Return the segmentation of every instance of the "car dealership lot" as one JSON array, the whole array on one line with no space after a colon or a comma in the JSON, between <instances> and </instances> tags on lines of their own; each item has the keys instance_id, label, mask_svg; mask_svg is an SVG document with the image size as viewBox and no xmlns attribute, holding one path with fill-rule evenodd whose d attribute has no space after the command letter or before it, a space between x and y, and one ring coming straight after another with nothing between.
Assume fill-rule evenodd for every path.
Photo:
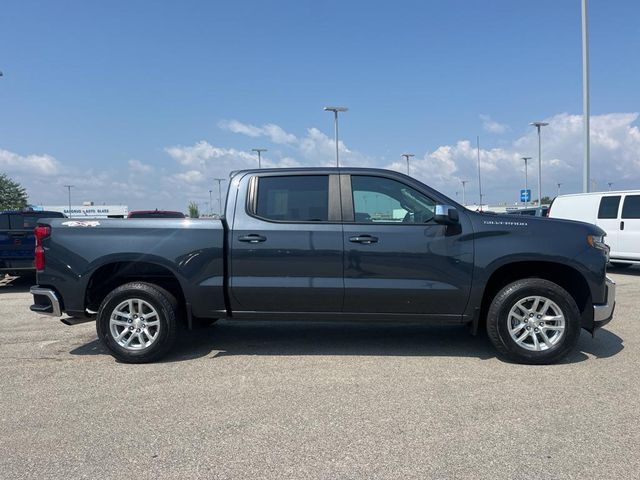
<instances>
[{"instance_id":1,"label":"car dealership lot","mask_svg":"<svg viewBox=\"0 0 640 480\"><path fill-rule=\"evenodd\" d=\"M583 331L578 351L561 365L537 367L512 364L499 360L485 335L471 337L463 327L431 327L415 325L260 322L220 322L211 328L185 332L176 350L163 362L147 365L120 365L98 345L93 322L68 328L55 319L28 312L30 279L0 280L0 469L3 478L587 478L633 478L640 469L640 330L638 326L640 267L611 274L618 283L615 320L592 338Z\"/></svg>"}]
</instances>

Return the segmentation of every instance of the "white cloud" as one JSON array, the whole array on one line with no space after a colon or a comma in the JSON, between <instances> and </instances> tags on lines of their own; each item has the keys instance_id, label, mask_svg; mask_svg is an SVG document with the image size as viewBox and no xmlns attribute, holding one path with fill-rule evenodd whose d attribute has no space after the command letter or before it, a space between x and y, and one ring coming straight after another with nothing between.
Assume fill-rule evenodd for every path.
<instances>
[{"instance_id":1,"label":"white cloud","mask_svg":"<svg viewBox=\"0 0 640 480\"><path fill-rule=\"evenodd\" d=\"M131 172L138 173L149 173L153 171L153 167L151 165L145 164L137 160L133 159L132 159L128 161L129 168Z\"/></svg>"},{"instance_id":2,"label":"white cloud","mask_svg":"<svg viewBox=\"0 0 640 480\"><path fill-rule=\"evenodd\" d=\"M640 131L636 123L639 113L611 113L591 117L591 173L598 189L606 189L610 180L618 188L640 188ZM582 175L583 147L582 116L562 113L546 119L550 126L542 128L542 169L543 183L542 194L553 197L557 190L557 183L563 183L562 192L567 193L580 191ZM509 145L501 148L480 148L480 159L484 198L490 202L506 201L516 202L519 189L524 187L524 156L533 157L529 164L529 186L532 190L533 197L537 199L537 154L538 142L536 130L531 128ZM467 191L467 202L478 201L478 191L477 152L474 144L467 140L461 140L452 145L444 145L411 162L413 176L453 197L457 191L461 201L461 180L468 180ZM407 165L398 161L387 165L388 168L404 172Z\"/></svg>"},{"instance_id":3,"label":"white cloud","mask_svg":"<svg viewBox=\"0 0 640 480\"><path fill-rule=\"evenodd\" d=\"M483 129L490 133L499 134L503 134L508 130L508 126L506 124L502 124L494 120L488 115L484 114L480 114L479 116L483 123Z\"/></svg>"},{"instance_id":4,"label":"white cloud","mask_svg":"<svg viewBox=\"0 0 640 480\"><path fill-rule=\"evenodd\" d=\"M5 171L27 188L33 203L66 204L66 184L73 184L72 196L74 202L89 200L111 203L126 203L132 208L185 209L190 199L201 203L209 201L208 189L218 190L213 178L228 178L230 171L257 167L255 152L215 145L203 140L190 145L168 146L165 150L172 163L161 168L132 159L125 163L125 169L114 167L80 169L63 163L46 154L24 156L0 149L0 171ZM640 188L640 130L638 126L639 113L611 113L591 117L592 176L600 189L607 189L607 182L614 182L614 188ZM503 201L515 202L524 183L524 156L534 157L529 163L529 184L535 199L537 195L537 137L535 129L524 126L521 135L494 148L484 146L480 152L484 199L492 203ZM562 113L546 119L551 125L542 129L543 194L553 196L556 191L556 183L561 181L564 194L580 190L582 174L582 116ZM411 160L411 175L452 197L461 190L461 180L467 180L467 202L478 200L476 141L461 139L451 144L442 145ZM296 137L296 142L267 144L269 150L262 158L262 167L331 166L335 165L335 145L332 137L313 126L297 136L274 125L272 136L286 138ZM341 166L385 167L406 172L406 162L370 156L340 141ZM264 127L256 127L265 135Z\"/></svg>"},{"instance_id":5,"label":"white cloud","mask_svg":"<svg viewBox=\"0 0 640 480\"><path fill-rule=\"evenodd\" d=\"M60 164L55 158L47 154L39 155L32 154L24 156L4 149L0 149L0 171L8 173L30 173L34 175L52 176L58 173L60 169Z\"/></svg>"},{"instance_id":6,"label":"white cloud","mask_svg":"<svg viewBox=\"0 0 640 480\"><path fill-rule=\"evenodd\" d=\"M271 123L259 127L249 124L242 123L236 120L224 120L218 123L218 125L222 129L256 138L263 136L268 138L272 143L279 144L292 144L297 143L298 140L295 135L288 133L279 126Z\"/></svg>"}]
</instances>

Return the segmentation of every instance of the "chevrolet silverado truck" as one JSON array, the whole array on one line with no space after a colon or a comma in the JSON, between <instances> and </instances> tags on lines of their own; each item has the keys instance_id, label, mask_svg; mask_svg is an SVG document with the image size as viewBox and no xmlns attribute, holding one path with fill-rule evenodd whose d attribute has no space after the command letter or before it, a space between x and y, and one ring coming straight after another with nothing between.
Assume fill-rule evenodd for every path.
<instances>
[{"instance_id":1,"label":"chevrolet silverado truck","mask_svg":"<svg viewBox=\"0 0 640 480\"><path fill-rule=\"evenodd\" d=\"M44 220L35 228L37 285L30 289L35 301L30 310L59 317L64 313L78 320L96 320L98 337L118 361L133 363L152 362L170 351L181 324L188 328L219 319L308 320L421 322L468 325L473 334L482 326L501 355L520 363L543 364L556 362L575 348L582 328L592 333L611 320L615 304L615 283L605 275L609 251L603 230L591 224L543 218L475 213L409 176L387 170L348 168L253 169L231 173L223 218L219 220L168 219Z\"/></svg>"}]
</instances>

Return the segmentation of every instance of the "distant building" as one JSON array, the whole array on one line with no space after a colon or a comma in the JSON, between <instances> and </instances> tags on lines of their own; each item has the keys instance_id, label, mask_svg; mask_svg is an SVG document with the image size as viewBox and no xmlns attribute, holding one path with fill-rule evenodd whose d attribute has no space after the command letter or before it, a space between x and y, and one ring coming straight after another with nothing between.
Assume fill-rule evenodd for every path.
<instances>
[{"instance_id":1,"label":"distant building","mask_svg":"<svg viewBox=\"0 0 640 480\"><path fill-rule=\"evenodd\" d=\"M41 210L62 212L69 217L76 218L86 217L87 218L126 218L129 212L127 205L94 205L93 202L84 202L83 205L71 205L71 212L69 212L69 205L42 205L33 207L34 210Z\"/></svg>"}]
</instances>

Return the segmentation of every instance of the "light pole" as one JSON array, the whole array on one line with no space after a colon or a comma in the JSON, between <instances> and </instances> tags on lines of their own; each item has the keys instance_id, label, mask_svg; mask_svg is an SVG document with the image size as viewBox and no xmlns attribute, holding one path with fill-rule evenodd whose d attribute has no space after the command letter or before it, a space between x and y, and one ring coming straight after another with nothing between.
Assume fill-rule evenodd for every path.
<instances>
[{"instance_id":1,"label":"light pole","mask_svg":"<svg viewBox=\"0 0 640 480\"><path fill-rule=\"evenodd\" d=\"M415 156L414 154L406 153L405 153L401 155L401 156L406 158L407 168L407 175L410 175L410 158Z\"/></svg>"},{"instance_id":2,"label":"light pole","mask_svg":"<svg viewBox=\"0 0 640 480\"><path fill-rule=\"evenodd\" d=\"M75 187L73 186L75 185L64 185L68 190L68 202L69 214L69 218L71 218L71 188Z\"/></svg>"},{"instance_id":3,"label":"light pole","mask_svg":"<svg viewBox=\"0 0 640 480\"><path fill-rule=\"evenodd\" d=\"M466 206L466 184L469 182L466 180L461 180L462 186L462 200L463 206Z\"/></svg>"},{"instance_id":4,"label":"light pole","mask_svg":"<svg viewBox=\"0 0 640 480\"><path fill-rule=\"evenodd\" d=\"M541 192L542 185L541 176L541 127L549 125L547 122L533 122L529 125L537 127L538 141L538 161L539 159L538 166L538 206L541 206L542 193Z\"/></svg>"},{"instance_id":5,"label":"light pole","mask_svg":"<svg viewBox=\"0 0 640 480\"><path fill-rule=\"evenodd\" d=\"M532 159L532 157L521 157L525 164L525 191L528 190L528 161ZM528 204L530 202L525 202L525 204Z\"/></svg>"},{"instance_id":6,"label":"light pole","mask_svg":"<svg viewBox=\"0 0 640 480\"><path fill-rule=\"evenodd\" d=\"M255 148L251 150L258 153L258 164L260 170L261 168L261 153L267 151L267 149L261 148Z\"/></svg>"},{"instance_id":7,"label":"light pole","mask_svg":"<svg viewBox=\"0 0 640 480\"><path fill-rule=\"evenodd\" d=\"M584 149L583 172L583 192L589 192L590 164L590 117L589 94L589 64L588 41L588 29L587 6L587 0L582 0L582 36L583 76L583 121Z\"/></svg>"},{"instance_id":8,"label":"light pole","mask_svg":"<svg viewBox=\"0 0 640 480\"><path fill-rule=\"evenodd\" d=\"M335 140L336 158L336 167L339 167L339 145L338 122L338 112L345 112L349 110L346 107L328 106L323 108L326 111L330 111L334 113Z\"/></svg>"},{"instance_id":9,"label":"light pole","mask_svg":"<svg viewBox=\"0 0 640 480\"><path fill-rule=\"evenodd\" d=\"M611 191L612 189L613 182L609 182L607 183L608 185L608 190Z\"/></svg>"},{"instance_id":10,"label":"light pole","mask_svg":"<svg viewBox=\"0 0 640 480\"><path fill-rule=\"evenodd\" d=\"M212 209L212 191L213 190L209 189L209 199L210 197L209 204L209 213L211 217L213 212Z\"/></svg>"},{"instance_id":11,"label":"light pole","mask_svg":"<svg viewBox=\"0 0 640 480\"><path fill-rule=\"evenodd\" d=\"M559 196L560 194L560 188L562 184L563 183L557 183L557 195L555 196Z\"/></svg>"},{"instance_id":12,"label":"light pole","mask_svg":"<svg viewBox=\"0 0 640 480\"><path fill-rule=\"evenodd\" d=\"M219 215L222 216L221 197L222 199L221 190L221 183L227 179L223 178L214 178L214 180L218 182L219 198Z\"/></svg>"}]
</instances>

